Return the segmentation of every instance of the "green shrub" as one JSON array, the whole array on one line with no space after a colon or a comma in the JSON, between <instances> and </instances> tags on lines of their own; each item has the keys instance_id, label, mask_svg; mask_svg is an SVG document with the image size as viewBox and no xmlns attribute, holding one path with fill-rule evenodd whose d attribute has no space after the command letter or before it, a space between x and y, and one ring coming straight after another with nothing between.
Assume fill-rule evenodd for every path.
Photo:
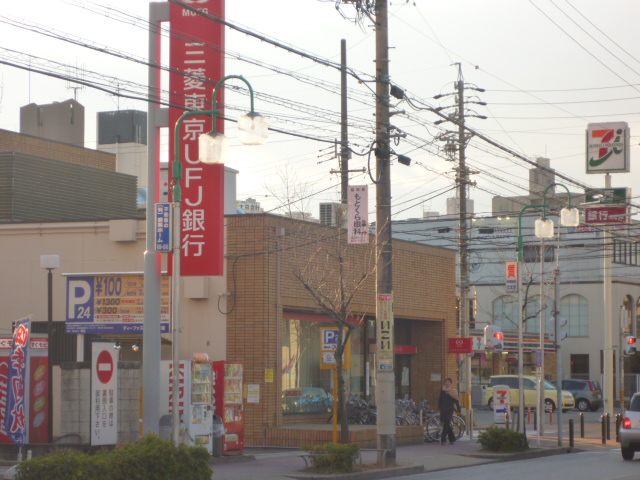
<instances>
[{"instance_id":1,"label":"green shrub","mask_svg":"<svg viewBox=\"0 0 640 480\"><path fill-rule=\"evenodd\" d=\"M328 443L324 444L302 446L302 450L306 451L312 454L323 454L319 456L310 457L311 465L310 469L315 472L332 473L345 473L352 472L356 461L359 455L359 447L355 444L343 444Z\"/></svg>"},{"instance_id":2,"label":"green shrub","mask_svg":"<svg viewBox=\"0 0 640 480\"><path fill-rule=\"evenodd\" d=\"M209 465L210 455L204 447L191 447L184 445L175 446L170 440L163 440L155 434L150 434L141 438L139 442L129 444L115 450L103 449L92 455L70 450L58 450L49 455L32 459L21 463L18 468L16 480L176 480L210 480L212 471Z\"/></svg>"},{"instance_id":3,"label":"green shrub","mask_svg":"<svg viewBox=\"0 0 640 480\"><path fill-rule=\"evenodd\" d=\"M525 434L516 431L503 428L499 428L495 426L491 426L478 434L478 440L483 449L494 452L516 452L523 451L528 449L528 443Z\"/></svg>"}]
</instances>

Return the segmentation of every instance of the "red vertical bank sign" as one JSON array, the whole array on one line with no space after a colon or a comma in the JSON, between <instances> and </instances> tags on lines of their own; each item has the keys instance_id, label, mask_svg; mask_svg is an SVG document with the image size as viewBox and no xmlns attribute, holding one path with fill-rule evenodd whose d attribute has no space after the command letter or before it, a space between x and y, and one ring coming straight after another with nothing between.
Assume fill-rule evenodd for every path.
<instances>
[{"instance_id":1,"label":"red vertical bank sign","mask_svg":"<svg viewBox=\"0 0 640 480\"><path fill-rule=\"evenodd\" d=\"M170 52L170 127L170 156L174 156L175 126L177 121L186 110L211 110L213 89L217 81L224 77L224 26L198 12L224 19L224 0L184 0L180 3L172 1L170 7L170 27L171 31ZM182 123L179 146L180 159L183 166L181 218L181 274L189 276L218 276L223 274L224 222L224 165L205 165L198 161L198 135L212 130L211 116L191 116ZM219 117L216 131L223 132L223 120ZM224 95L218 95L219 102L223 103Z\"/></svg>"}]
</instances>

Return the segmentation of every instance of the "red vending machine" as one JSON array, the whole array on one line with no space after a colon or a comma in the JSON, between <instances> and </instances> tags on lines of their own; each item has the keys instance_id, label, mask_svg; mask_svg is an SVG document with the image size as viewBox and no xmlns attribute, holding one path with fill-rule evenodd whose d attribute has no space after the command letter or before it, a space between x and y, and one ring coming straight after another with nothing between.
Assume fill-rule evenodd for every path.
<instances>
[{"instance_id":1,"label":"red vending machine","mask_svg":"<svg viewBox=\"0 0 640 480\"><path fill-rule=\"evenodd\" d=\"M235 455L244 453L244 427L243 404L243 364L224 361L214 361L213 366L212 388L213 392L215 414L223 419L225 434L223 438L223 455Z\"/></svg>"}]
</instances>

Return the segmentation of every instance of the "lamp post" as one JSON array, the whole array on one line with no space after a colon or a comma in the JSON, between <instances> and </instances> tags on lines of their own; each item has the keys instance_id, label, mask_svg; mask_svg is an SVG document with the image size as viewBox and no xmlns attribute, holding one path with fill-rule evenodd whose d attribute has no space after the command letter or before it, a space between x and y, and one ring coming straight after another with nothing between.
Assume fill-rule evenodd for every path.
<instances>
[{"instance_id":1,"label":"lamp post","mask_svg":"<svg viewBox=\"0 0 640 480\"><path fill-rule=\"evenodd\" d=\"M48 293L47 320L47 332L48 336L47 345L48 367L47 370L48 392L48 409L47 413L48 427L48 442L53 444L53 378L52 371L53 367L52 354L53 350L52 346L53 330L53 294L52 290L53 280L52 270L59 268L60 258L58 255L40 255L40 267L47 270L48 287L47 288Z\"/></svg>"},{"instance_id":2,"label":"lamp post","mask_svg":"<svg viewBox=\"0 0 640 480\"><path fill-rule=\"evenodd\" d=\"M557 183L553 183L546 188L543 195L543 204L526 206L520 211L518 225L518 313L519 317L518 328L518 351L519 373L519 419L524 427L522 417L524 410L523 369L523 304L521 280L520 265L523 261L522 250L523 245L522 236L522 216L525 210L533 208L543 208L543 217L535 221L535 236L541 239L541 245L540 256L541 260L540 281L540 347L541 353L540 376L538 380L538 411L537 420L538 444L540 444L540 438L543 421L542 410L544 406L544 312L542 308L543 300L544 238L553 238L554 223L546 217L547 200L546 195L551 187L560 186L567 190L569 207L561 209L560 216L561 226L579 226L579 213L578 209L571 207L571 193L565 185ZM560 403L560 413L562 408ZM560 427L559 436L561 431Z\"/></svg>"},{"instance_id":3,"label":"lamp post","mask_svg":"<svg viewBox=\"0 0 640 480\"><path fill-rule=\"evenodd\" d=\"M172 249L173 257L172 300L173 340L173 376L172 380L173 430L173 437L174 443L179 444L180 417L179 410L179 365L180 347L179 343L180 325L181 246L181 228L182 224L181 213L182 189L180 183L182 176L182 164L180 158L181 125L187 118L198 115L211 115L213 122L212 131L199 136L199 161L206 164L225 164L228 155L229 141L225 135L217 131L216 123L218 115L224 111L217 108L217 96L220 88L228 79L237 79L242 81L247 85L250 95L250 112L244 115L238 120L239 138L242 143L248 145L258 145L266 143L268 132L268 123L267 119L254 111L254 99L252 87L244 77L237 75L227 75L217 82L214 88L212 99L212 109L200 111L187 111L177 120L174 131L174 159L172 163L173 225L173 242Z\"/></svg>"}]
</instances>

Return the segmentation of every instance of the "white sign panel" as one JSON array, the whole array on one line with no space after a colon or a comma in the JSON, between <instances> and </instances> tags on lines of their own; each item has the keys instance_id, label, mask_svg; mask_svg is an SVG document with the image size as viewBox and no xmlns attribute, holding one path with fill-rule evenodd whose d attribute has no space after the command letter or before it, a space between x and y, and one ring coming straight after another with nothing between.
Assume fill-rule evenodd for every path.
<instances>
[{"instance_id":1,"label":"white sign panel","mask_svg":"<svg viewBox=\"0 0 640 480\"><path fill-rule=\"evenodd\" d=\"M498 424L502 424L506 423L506 416L509 411L511 403L510 390L509 386L503 385L497 385L493 387L494 420L494 423Z\"/></svg>"},{"instance_id":2,"label":"white sign panel","mask_svg":"<svg viewBox=\"0 0 640 480\"><path fill-rule=\"evenodd\" d=\"M629 172L629 138L630 134L627 122L608 122L606 123L594 123L588 124L587 137L587 146L586 169L586 174L625 172Z\"/></svg>"},{"instance_id":3,"label":"white sign panel","mask_svg":"<svg viewBox=\"0 0 640 480\"><path fill-rule=\"evenodd\" d=\"M103 343L93 343L92 348L91 393L91 445L113 445L118 443L118 385L117 381L118 371L118 350L114 349L114 342L105 342Z\"/></svg>"},{"instance_id":4,"label":"white sign panel","mask_svg":"<svg viewBox=\"0 0 640 480\"><path fill-rule=\"evenodd\" d=\"M505 267L505 282L506 280L505 287L507 292L516 292L518 289L518 262L506 262Z\"/></svg>"},{"instance_id":5,"label":"white sign panel","mask_svg":"<svg viewBox=\"0 0 640 480\"><path fill-rule=\"evenodd\" d=\"M369 244L368 207L368 185L361 186L348 186L348 244Z\"/></svg>"}]
</instances>

